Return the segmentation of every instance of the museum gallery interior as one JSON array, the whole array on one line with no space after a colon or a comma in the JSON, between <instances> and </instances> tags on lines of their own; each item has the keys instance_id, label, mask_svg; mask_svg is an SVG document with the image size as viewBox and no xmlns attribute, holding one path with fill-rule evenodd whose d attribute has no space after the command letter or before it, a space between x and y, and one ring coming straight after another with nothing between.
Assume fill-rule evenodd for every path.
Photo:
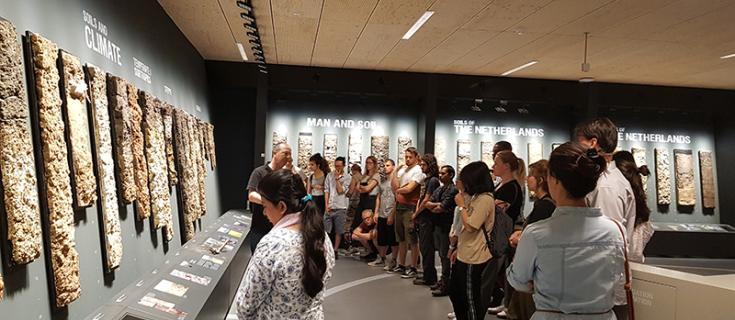
<instances>
[{"instance_id":1,"label":"museum gallery interior","mask_svg":"<svg viewBox=\"0 0 735 320\"><path fill-rule=\"evenodd\" d=\"M576 141L575 126L588 120L606 116L618 129L617 151L630 151L637 166L647 166L651 175L641 177L654 232L645 249L646 263L631 263L633 306L638 319L735 319L735 200L728 186L735 185L735 41L735 1L700 0L183 0L0 0L0 319L238 319L236 296L252 255L247 237L253 218L248 201L248 181L254 169L268 163L282 143L290 145L294 166L310 175L310 156L319 153L333 169L338 156L348 168L371 159L406 164L406 148L434 155L438 166L450 165L458 171L476 160L493 167L495 142L507 141L525 165L538 162L567 141ZM453 310L449 297L432 297L430 291L341 252L322 294L325 319L445 319ZM528 195L522 199L524 215L532 211L534 200Z\"/></svg>"}]
</instances>

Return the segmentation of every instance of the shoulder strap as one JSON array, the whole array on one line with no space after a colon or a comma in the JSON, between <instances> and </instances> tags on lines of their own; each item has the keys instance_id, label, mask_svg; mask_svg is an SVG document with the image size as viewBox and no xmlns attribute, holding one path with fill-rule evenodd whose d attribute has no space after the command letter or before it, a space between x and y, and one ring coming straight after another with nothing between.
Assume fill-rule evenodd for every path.
<instances>
[{"instance_id":1,"label":"shoulder strap","mask_svg":"<svg viewBox=\"0 0 735 320\"><path fill-rule=\"evenodd\" d=\"M624 245L623 250L624 254L625 284L624 286L626 294L626 298L628 306L628 320L635 320L634 303L632 292L632 285L631 283L632 279L630 275L630 269L628 257L627 252L627 240L625 232L621 225L617 221L610 219L616 225L620 232L623 238L623 243Z\"/></svg>"}]
</instances>

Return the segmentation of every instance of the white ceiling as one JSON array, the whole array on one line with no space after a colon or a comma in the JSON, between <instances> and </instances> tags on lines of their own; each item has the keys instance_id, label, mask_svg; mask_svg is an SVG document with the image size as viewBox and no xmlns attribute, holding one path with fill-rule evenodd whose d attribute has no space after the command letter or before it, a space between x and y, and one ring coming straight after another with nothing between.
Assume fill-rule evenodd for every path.
<instances>
[{"instance_id":1,"label":"white ceiling","mask_svg":"<svg viewBox=\"0 0 735 320\"><path fill-rule=\"evenodd\" d=\"M735 58L719 59L725 55L735 53L735 1L731 0L252 0L267 62L273 64L496 76L533 60L539 60L538 64L510 75L516 77L573 80L592 76L598 81L735 89ZM163 7L206 60L243 61L234 42L248 44L236 0L158 0ZM400 39L426 10L436 12L410 40ZM584 32L590 32L588 58L592 70L586 73L581 71L584 49ZM252 54L246 44L248 57L252 60Z\"/></svg>"}]
</instances>

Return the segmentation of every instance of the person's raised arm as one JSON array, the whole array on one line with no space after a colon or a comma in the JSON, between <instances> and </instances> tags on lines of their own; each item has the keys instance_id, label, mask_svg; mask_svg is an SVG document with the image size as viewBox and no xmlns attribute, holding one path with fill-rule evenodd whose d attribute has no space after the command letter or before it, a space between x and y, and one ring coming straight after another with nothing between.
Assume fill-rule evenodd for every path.
<instances>
[{"instance_id":1,"label":"person's raised arm","mask_svg":"<svg viewBox=\"0 0 735 320\"><path fill-rule=\"evenodd\" d=\"M372 192L373 189L378 185L378 181L375 181L377 180L371 178L371 179L368 180L368 185L366 186L361 186L359 187L360 191L360 193L367 193Z\"/></svg>"},{"instance_id":2,"label":"person's raised arm","mask_svg":"<svg viewBox=\"0 0 735 320\"><path fill-rule=\"evenodd\" d=\"M346 193L346 189L345 189L341 180L344 174L345 173L341 174L335 178L335 185L338 195L342 195Z\"/></svg>"},{"instance_id":3,"label":"person's raised arm","mask_svg":"<svg viewBox=\"0 0 735 320\"><path fill-rule=\"evenodd\" d=\"M248 201L261 205L262 205L262 198L260 194L256 191L249 191L248 194Z\"/></svg>"}]
</instances>

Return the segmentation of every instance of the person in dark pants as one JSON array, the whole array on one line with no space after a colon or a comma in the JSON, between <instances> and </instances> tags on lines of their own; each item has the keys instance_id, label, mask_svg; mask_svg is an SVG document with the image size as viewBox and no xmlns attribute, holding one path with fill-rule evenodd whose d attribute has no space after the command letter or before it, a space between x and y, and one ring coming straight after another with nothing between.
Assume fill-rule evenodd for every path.
<instances>
[{"instance_id":1,"label":"person in dark pants","mask_svg":"<svg viewBox=\"0 0 735 320\"><path fill-rule=\"evenodd\" d=\"M426 177L424 182L421 186L421 191L420 200L415 212L412 214L412 219L418 227L419 243L419 248L423 270L423 276L414 280L414 285L423 285L432 286L436 284L437 280L437 273L435 265L435 248L433 235L434 231L434 221L432 212L427 209L426 204L430 199L434 192L440 187L441 183L439 179L439 169L435 157L431 154L425 154L421 157L420 164L421 168Z\"/></svg>"},{"instance_id":2,"label":"person in dark pants","mask_svg":"<svg viewBox=\"0 0 735 320\"><path fill-rule=\"evenodd\" d=\"M461 171L460 176L465 192L470 198L469 202L465 203L464 197L456 197L455 200L463 227L458 237L457 249L452 256L454 263L451 275L450 286L450 297L457 320L465 320L484 319L487 303L481 298L481 280L483 272L492 255L487 245L485 232L491 233L494 225L495 215L495 201L492 195L493 187L489 169L485 163L477 161L469 164Z\"/></svg>"},{"instance_id":3,"label":"person in dark pants","mask_svg":"<svg viewBox=\"0 0 735 320\"><path fill-rule=\"evenodd\" d=\"M250 204L250 210L252 214L252 219L249 233L246 237L250 245L251 253L254 253L258 243L271 229L272 225L263 214L262 197L257 191L258 185L264 176L273 171L281 169L289 162L292 161L291 156L291 147L285 143L281 143L273 147L272 156L272 161L253 170L250 176L247 187L248 193L248 200Z\"/></svg>"},{"instance_id":4,"label":"person in dark pants","mask_svg":"<svg viewBox=\"0 0 735 320\"><path fill-rule=\"evenodd\" d=\"M449 295L449 279L451 271L451 265L450 260L447 254L449 250L449 234L453 219L453 214L456 204L454 199L458 192L453 182L455 171L453 167L447 165L442 167L439 172L439 176L442 186L433 192L430 200L425 205L428 210L432 213L432 218L434 226L433 234L434 246L438 250L442 268L441 278L435 286L432 286L432 295L437 297Z\"/></svg>"}]
</instances>

